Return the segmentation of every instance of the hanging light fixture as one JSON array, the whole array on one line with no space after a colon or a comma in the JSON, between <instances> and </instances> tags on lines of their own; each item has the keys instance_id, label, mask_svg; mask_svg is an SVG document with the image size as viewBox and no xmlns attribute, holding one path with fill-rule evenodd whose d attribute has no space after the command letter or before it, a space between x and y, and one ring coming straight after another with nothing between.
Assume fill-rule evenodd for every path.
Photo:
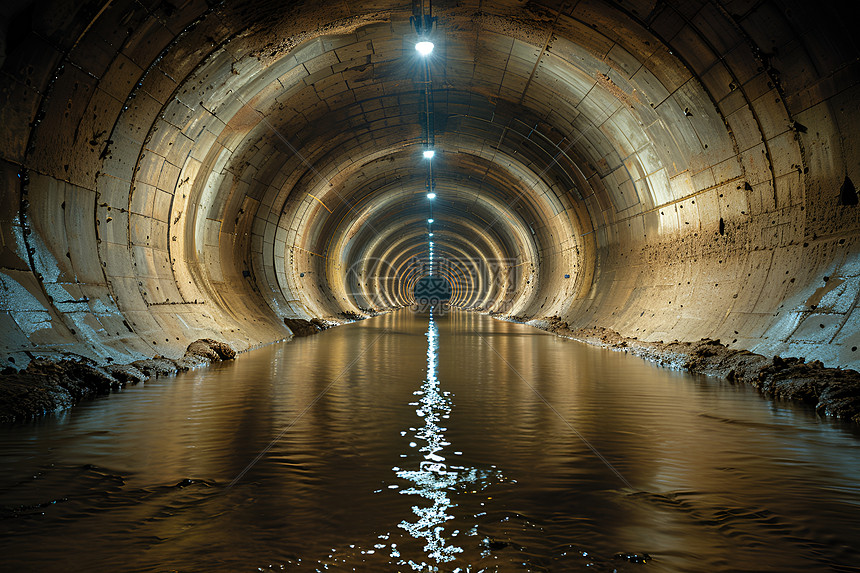
<instances>
[{"instance_id":1,"label":"hanging light fixture","mask_svg":"<svg viewBox=\"0 0 860 573\"><path fill-rule=\"evenodd\" d=\"M433 165L431 161L435 155L434 121L431 72L431 61L429 57L433 52L435 47L430 39L436 19L432 15L432 0L421 0L412 2L413 15L410 19L417 34L416 50L423 60L421 64L422 74L424 112L423 123L425 142L424 148L422 153L427 162L426 196L428 200L428 225L433 225L433 201L436 197L434 182ZM433 276L433 241L429 240L429 274ZM433 233L428 233L431 238Z\"/></svg>"},{"instance_id":2,"label":"hanging light fixture","mask_svg":"<svg viewBox=\"0 0 860 573\"><path fill-rule=\"evenodd\" d=\"M429 41L421 41L415 44L415 48L419 53L421 55L425 57L430 55L434 48L434 44Z\"/></svg>"}]
</instances>

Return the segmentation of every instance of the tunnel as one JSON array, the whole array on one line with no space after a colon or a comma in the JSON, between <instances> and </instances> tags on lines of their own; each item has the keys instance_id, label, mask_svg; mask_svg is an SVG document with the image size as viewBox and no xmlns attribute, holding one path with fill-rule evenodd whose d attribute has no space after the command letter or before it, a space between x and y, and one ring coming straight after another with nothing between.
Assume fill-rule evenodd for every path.
<instances>
[{"instance_id":1,"label":"tunnel","mask_svg":"<svg viewBox=\"0 0 860 573\"><path fill-rule=\"evenodd\" d=\"M74 354L119 363L156 355L178 357L195 338L218 339L240 351L291 336L284 320L366 315L409 305L416 261L426 261L428 161L420 155L431 143L435 250L459 308L527 318L559 317L573 327L601 327L650 341L717 339L733 348L819 360L830 368L860 365L857 174L856 42L837 5L827 2L435 2L431 12L419 2L253 3L204 1L20 2L4 4L2 115L3 354L5 364L22 368L35 356ZM413 48L424 33L436 48L426 59Z\"/></svg>"},{"instance_id":2,"label":"tunnel","mask_svg":"<svg viewBox=\"0 0 860 573\"><path fill-rule=\"evenodd\" d=\"M722 570L855 570L860 530L856 431L860 420L860 106L860 51L850 2L792 0L4 0L0 12L0 548L11 567L59 570L62 554L84 570L182 570L553 571Z\"/></svg>"},{"instance_id":3,"label":"tunnel","mask_svg":"<svg viewBox=\"0 0 860 573\"><path fill-rule=\"evenodd\" d=\"M856 368L860 361L857 179L856 42L837 4L781 1L436 2L430 11L419 2L253 3L204 1L5 2L1 112L3 362L21 369L35 356L80 355L117 364L155 355L178 357L192 340L210 337L244 350L291 336L283 320L363 316L409 305L414 261L426 260L428 162L420 156L431 142L435 249L459 308L527 318L559 317L573 327L600 327L650 341L718 339L732 348L820 360L827 366ZM413 47L424 33L436 47L425 60Z\"/></svg>"}]
</instances>

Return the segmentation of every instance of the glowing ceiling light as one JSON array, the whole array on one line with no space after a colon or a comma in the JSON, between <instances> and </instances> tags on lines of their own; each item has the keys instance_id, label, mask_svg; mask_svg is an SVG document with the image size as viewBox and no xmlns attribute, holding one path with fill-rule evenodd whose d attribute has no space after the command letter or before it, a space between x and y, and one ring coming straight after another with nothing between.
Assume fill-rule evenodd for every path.
<instances>
[{"instance_id":1,"label":"glowing ceiling light","mask_svg":"<svg viewBox=\"0 0 860 573\"><path fill-rule=\"evenodd\" d=\"M427 194L427 198L430 199L434 199L436 196L437 195L433 192L431 192Z\"/></svg>"},{"instance_id":2,"label":"glowing ceiling light","mask_svg":"<svg viewBox=\"0 0 860 573\"><path fill-rule=\"evenodd\" d=\"M435 156L435 151L431 149L429 149L423 151L423 157L426 159L431 159Z\"/></svg>"},{"instance_id":3,"label":"glowing ceiling light","mask_svg":"<svg viewBox=\"0 0 860 573\"><path fill-rule=\"evenodd\" d=\"M431 224L434 222L434 219L430 218L429 219L428 217L427 222Z\"/></svg>"},{"instance_id":4,"label":"glowing ceiling light","mask_svg":"<svg viewBox=\"0 0 860 573\"><path fill-rule=\"evenodd\" d=\"M416 43L415 48L422 56L427 56L432 53L434 46L432 42L427 41L423 41Z\"/></svg>"},{"instance_id":5,"label":"glowing ceiling light","mask_svg":"<svg viewBox=\"0 0 860 573\"><path fill-rule=\"evenodd\" d=\"M433 237L434 234L432 232L428 234L429 237Z\"/></svg>"}]
</instances>

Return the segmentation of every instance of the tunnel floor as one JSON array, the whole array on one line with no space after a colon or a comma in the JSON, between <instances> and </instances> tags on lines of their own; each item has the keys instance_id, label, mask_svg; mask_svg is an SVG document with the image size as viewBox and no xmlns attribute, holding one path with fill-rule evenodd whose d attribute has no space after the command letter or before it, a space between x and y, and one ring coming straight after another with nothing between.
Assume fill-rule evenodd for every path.
<instances>
[{"instance_id":1,"label":"tunnel floor","mask_svg":"<svg viewBox=\"0 0 860 573\"><path fill-rule=\"evenodd\" d=\"M650 571L778 571L857 570L860 532L860 440L851 426L819 419L803 407L765 401L752 389L655 367L634 357L586 346L521 325L461 311L430 315L404 310L241 355L234 361L129 388L110 399L87 402L63 414L27 424L0 428L0 551L9 570L74 571L252 570L469 571L638 571L645 561Z\"/></svg>"}]
</instances>

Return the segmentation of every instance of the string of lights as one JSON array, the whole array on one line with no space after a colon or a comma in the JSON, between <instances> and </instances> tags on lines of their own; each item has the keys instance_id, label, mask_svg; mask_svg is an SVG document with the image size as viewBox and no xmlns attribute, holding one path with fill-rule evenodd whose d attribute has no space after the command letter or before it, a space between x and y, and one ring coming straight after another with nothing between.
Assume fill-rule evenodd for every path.
<instances>
[{"instance_id":1,"label":"string of lights","mask_svg":"<svg viewBox=\"0 0 860 573\"><path fill-rule=\"evenodd\" d=\"M414 0L413 5L413 14L412 21L418 36L418 41L414 46L422 61L422 76L425 128L425 143L423 151L423 156L427 163L428 173L426 185L427 191L426 197L428 201L428 217L427 221L428 239L429 275L433 276L434 267L433 214L433 201L436 197L433 173L433 159L435 155L435 141L433 125L433 102L431 68L431 60L435 45L431 40L435 19L432 15L432 3L428 0L425 7L425 0Z\"/></svg>"}]
</instances>

